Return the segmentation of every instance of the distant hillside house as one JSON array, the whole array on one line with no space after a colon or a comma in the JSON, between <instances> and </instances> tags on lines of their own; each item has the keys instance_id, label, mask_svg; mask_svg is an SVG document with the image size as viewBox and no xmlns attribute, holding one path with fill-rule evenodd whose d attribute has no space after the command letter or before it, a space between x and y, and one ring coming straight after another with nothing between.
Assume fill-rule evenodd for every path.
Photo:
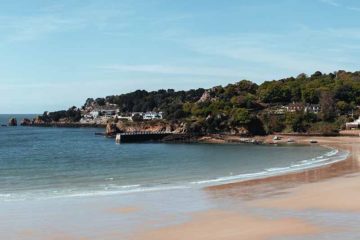
<instances>
[{"instance_id":1,"label":"distant hillside house","mask_svg":"<svg viewBox=\"0 0 360 240\"><path fill-rule=\"evenodd\" d=\"M145 120L149 120L162 119L163 117L163 113L161 112L147 112L143 115L143 119Z\"/></svg>"},{"instance_id":2,"label":"distant hillside house","mask_svg":"<svg viewBox=\"0 0 360 240\"><path fill-rule=\"evenodd\" d=\"M321 108L319 104L309 104L305 106L304 112L308 112L318 114L321 110Z\"/></svg>"},{"instance_id":3,"label":"distant hillside house","mask_svg":"<svg viewBox=\"0 0 360 240\"><path fill-rule=\"evenodd\" d=\"M133 121L131 116L129 116L117 115L117 119L123 121L131 121L129 122Z\"/></svg>"},{"instance_id":4,"label":"distant hillside house","mask_svg":"<svg viewBox=\"0 0 360 240\"><path fill-rule=\"evenodd\" d=\"M163 112L134 112L130 115L133 117L136 115L138 115L142 117L144 121L145 120L150 120L163 119Z\"/></svg>"},{"instance_id":5,"label":"distant hillside house","mask_svg":"<svg viewBox=\"0 0 360 240\"><path fill-rule=\"evenodd\" d=\"M291 103L293 104L288 104L290 105L286 106L286 111L289 112L300 112L304 111L304 104L300 103Z\"/></svg>"},{"instance_id":6,"label":"distant hillside house","mask_svg":"<svg viewBox=\"0 0 360 240\"><path fill-rule=\"evenodd\" d=\"M285 107L287 112L296 112L313 113L318 114L321 110L321 108L319 104L308 104L304 105L303 103L292 103Z\"/></svg>"},{"instance_id":7,"label":"distant hillside house","mask_svg":"<svg viewBox=\"0 0 360 240\"><path fill-rule=\"evenodd\" d=\"M90 116L94 119L99 117L100 116L100 112L98 111L94 111L96 110L92 111L87 115Z\"/></svg>"},{"instance_id":8,"label":"distant hillside house","mask_svg":"<svg viewBox=\"0 0 360 240\"><path fill-rule=\"evenodd\" d=\"M346 123L346 129L355 129L359 128L360 124L360 116L359 119L356 120L352 122Z\"/></svg>"},{"instance_id":9,"label":"distant hillside house","mask_svg":"<svg viewBox=\"0 0 360 240\"><path fill-rule=\"evenodd\" d=\"M272 108L269 110L267 111L270 113L276 115L284 115L287 110L288 109L284 106L279 106Z\"/></svg>"},{"instance_id":10,"label":"distant hillside house","mask_svg":"<svg viewBox=\"0 0 360 240\"><path fill-rule=\"evenodd\" d=\"M100 111L102 115L108 117L115 116L116 114L116 110L102 110Z\"/></svg>"}]
</instances>

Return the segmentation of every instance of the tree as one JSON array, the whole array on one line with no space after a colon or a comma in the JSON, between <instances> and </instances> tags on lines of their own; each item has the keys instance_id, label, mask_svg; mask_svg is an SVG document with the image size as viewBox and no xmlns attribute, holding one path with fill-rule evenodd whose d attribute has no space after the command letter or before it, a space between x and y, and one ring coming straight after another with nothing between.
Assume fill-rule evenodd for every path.
<instances>
[{"instance_id":1,"label":"tree","mask_svg":"<svg viewBox=\"0 0 360 240\"><path fill-rule=\"evenodd\" d=\"M347 114L351 109L351 105L344 101L338 101L336 104L336 108L339 110L340 114Z\"/></svg>"},{"instance_id":2,"label":"tree","mask_svg":"<svg viewBox=\"0 0 360 240\"><path fill-rule=\"evenodd\" d=\"M106 102L105 99L106 98L98 98L94 101L100 106L104 106Z\"/></svg>"},{"instance_id":3,"label":"tree","mask_svg":"<svg viewBox=\"0 0 360 240\"><path fill-rule=\"evenodd\" d=\"M286 122L289 127L290 125L291 130L294 132L304 132L307 130L307 126L304 121L304 116L302 112L298 112L294 113L288 113L286 116Z\"/></svg>"},{"instance_id":4,"label":"tree","mask_svg":"<svg viewBox=\"0 0 360 240\"><path fill-rule=\"evenodd\" d=\"M334 95L332 92L328 91L322 91L320 95L320 100L321 112L320 114L323 121L333 121L336 115L335 108Z\"/></svg>"},{"instance_id":5,"label":"tree","mask_svg":"<svg viewBox=\"0 0 360 240\"><path fill-rule=\"evenodd\" d=\"M244 108L236 108L238 109L234 109L232 113L232 119L233 125L240 125L240 126L248 124L251 120L249 112Z\"/></svg>"},{"instance_id":6,"label":"tree","mask_svg":"<svg viewBox=\"0 0 360 240\"><path fill-rule=\"evenodd\" d=\"M141 115L137 113L138 114L134 114L132 117L132 119L134 122L138 122L143 121L143 117Z\"/></svg>"}]
</instances>

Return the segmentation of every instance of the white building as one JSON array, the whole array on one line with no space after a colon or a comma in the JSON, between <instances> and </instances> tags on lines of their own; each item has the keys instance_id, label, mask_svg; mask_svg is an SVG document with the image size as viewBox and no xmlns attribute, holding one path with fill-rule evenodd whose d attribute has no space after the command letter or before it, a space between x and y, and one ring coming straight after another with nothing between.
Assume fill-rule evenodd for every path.
<instances>
[{"instance_id":1,"label":"white building","mask_svg":"<svg viewBox=\"0 0 360 240\"><path fill-rule=\"evenodd\" d=\"M161 112L146 112L145 114L144 112L143 119L145 120L149 120L162 119L163 117L163 113Z\"/></svg>"},{"instance_id":2,"label":"white building","mask_svg":"<svg viewBox=\"0 0 360 240\"><path fill-rule=\"evenodd\" d=\"M131 117L135 117L133 116L138 115L142 117L144 121L145 120L150 120L163 119L163 112L144 112L146 113L142 112L133 112L131 115Z\"/></svg>"},{"instance_id":3,"label":"white building","mask_svg":"<svg viewBox=\"0 0 360 240\"><path fill-rule=\"evenodd\" d=\"M98 111L91 111L88 115L90 116L94 119L99 117L100 116L100 112Z\"/></svg>"},{"instance_id":4,"label":"white building","mask_svg":"<svg viewBox=\"0 0 360 240\"><path fill-rule=\"evenodd\" d=\"M105 109L107 110L101 110L101 114L107 117L115 116L116 112L116 110L111 110Z\"/></svg>"},{"instance_id":5,"label":"white building","mask_svg":"<svg viewBox=\"0 0 360 240\"><path fill-rule=\"evenodd\" d=\"M304 112L308 112L318 114L321 110L321 108L319 104L309 104L305 106Z\"/></svg>"},{"instance_id":6,"label":"white building","mask_svg":"<svg viewBox=\"0 0 360 240\"><path fill-rule=\"evenodd\" d=\"M116 117L118 120L134 121L132 119L132 116L125 115L121 115L117 114Z\"/></svg>"},{"instance_id":7,"label":"white building","mask_svg":"<svg viewBox=\"0 0 360 240\"><path fill-rule=\"evenodd\" d=\"M359 119L356 120L352 122L346 123L346 129L348 129L359 128L360 124L360 116Z\"/></svg>"}]
</instances>

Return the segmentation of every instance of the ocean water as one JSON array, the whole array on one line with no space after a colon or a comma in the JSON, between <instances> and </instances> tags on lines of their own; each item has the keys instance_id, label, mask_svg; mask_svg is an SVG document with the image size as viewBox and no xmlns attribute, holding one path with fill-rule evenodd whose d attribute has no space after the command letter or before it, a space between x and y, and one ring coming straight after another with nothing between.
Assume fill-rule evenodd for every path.
<instances>
[{"instance_id":1,"label":"ocean water","mask_svg":"<svg viewBox=\"0 0 360 240\"><path fill-rule=\"evenodd\" d=\"M0 127L0 201L88 196L95 195L122 194L188 188L196 188L209 185L273 175L317 166L330 163L344 158L346 153L318 146L298 146L294 145L274 146L229 144L230 145L200 144L167 144L155 143L133 144L115 144L114 140L93 134L103 129L75 128L46 128L24 127ZM0 115L0 123L7 122L8 115ZM22 116L16 116L20 121Z\"/></svg>"}]
</instances>

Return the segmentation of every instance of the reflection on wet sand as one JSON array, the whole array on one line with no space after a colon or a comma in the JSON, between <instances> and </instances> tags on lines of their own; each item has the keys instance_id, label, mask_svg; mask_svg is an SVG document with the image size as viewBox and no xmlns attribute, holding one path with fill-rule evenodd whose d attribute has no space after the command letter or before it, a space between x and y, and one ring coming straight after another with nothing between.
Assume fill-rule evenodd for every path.
<instances>
[{"instance_id":1,"label":"reflection on wet sand","mask_svg":"<svg viewBox=\"0 0 360 240\"><path fill-rule=\"evenodd\" d=\"M301 172L292 173L276 176L239 182L207 187L205 190L211 198L234 197L244 200L250 200L284 194L290 189L305 183L312 183L321 181L332 178L360 172L360 163L359 159L360 148L357 142L360 141L356 138L356 143L342 143L338 140L336 144L332 143L325 143L329 146L343 150L349 151L350 153L346 160L323 166L318 168L305 170Z\"/></svg>"}]
</instances>

